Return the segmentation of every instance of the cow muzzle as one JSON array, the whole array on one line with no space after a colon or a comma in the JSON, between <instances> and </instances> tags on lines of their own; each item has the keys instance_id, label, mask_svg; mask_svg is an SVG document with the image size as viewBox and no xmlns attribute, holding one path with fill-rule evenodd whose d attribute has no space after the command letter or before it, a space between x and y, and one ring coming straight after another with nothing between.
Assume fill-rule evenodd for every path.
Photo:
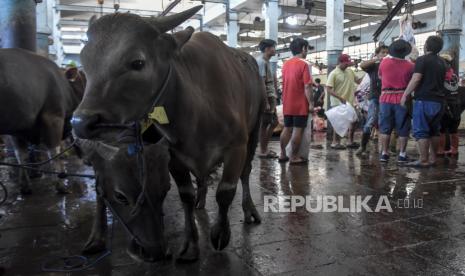
<instances>
[{"instance_id":1,"label":"cow muzzle","mask_svg":"<svg viewBox=\"0 0 465 276\"><path fill-rule=\"evenodd\" d=\"M84 114L80 113L82 114L76 114L72 117L71 122L75 135L80 138L85 139L91 139L96 137L98 133L97 125L100 120L100 116L96 114Z\"/></svg>"},{"instance_id":2,"label":"cow muzzle","mask_svg":"<svg viewBox=\"0 0 465 276\"><path fill-rule=\"evenodd\" d=\"M134 240L132 240L130 245L127 249L127 253L134 259L138 261L145 262L155 262L170 259L172 256L171 251L163 245L156 246L152 247L144 247L139 244Z\"/></svg>"}]
</instances>

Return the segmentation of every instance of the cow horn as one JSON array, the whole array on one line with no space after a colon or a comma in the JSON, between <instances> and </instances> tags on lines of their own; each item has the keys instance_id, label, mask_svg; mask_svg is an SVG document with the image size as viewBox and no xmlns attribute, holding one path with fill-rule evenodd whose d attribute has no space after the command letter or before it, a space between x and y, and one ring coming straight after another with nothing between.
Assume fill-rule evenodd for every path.
<instances>
[{"instance_id":1,"label":"cow horn","mask_svg":"<svg viewBox=\"0 0 465 276\"><path fill-rule=\"evenodd\" d=\"M184 11L183 12L168 16L156 17L148 19L147 19L149 23L155 27L160 33L165 33L165 32L173 29L184 22L185 21L190 18L200 10L200 9L204 6L200 5Z\"/></svg>"}]
</instances>

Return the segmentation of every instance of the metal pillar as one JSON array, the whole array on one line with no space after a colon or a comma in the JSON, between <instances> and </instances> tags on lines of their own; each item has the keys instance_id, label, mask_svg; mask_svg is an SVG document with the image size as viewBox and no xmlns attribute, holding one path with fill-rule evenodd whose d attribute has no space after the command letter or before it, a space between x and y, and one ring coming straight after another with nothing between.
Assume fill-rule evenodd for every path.
<instances>
[{"instance_id":1,"label":"metal pillar","mask_svg":"<svg viewBox=\"0 0 465 276\"><path fill-rule=\"evenodd\" d=\"M278 22L280 13L278 3L279 5L279 0L269 0L264 3L263 8L263 12L265 19L265 39L271 39L277 42L278 40ZM275 56L271 58L270 63L273 74L276 74L278 58Z\"/></svg>"},{"instance_id":2,"label":"metal pillar","mask_svg":"<svg viewBox=\"0 0 465 276\"><path fill-rule=\"evenodd\" d=\"M238 17L237 12L232 11L228 11L228 19L226 23L227 42L229 47L237 48L238 40L239 26L238 21ZM229 9L229 7L226 8Z\"/></svg>"},{"instance_id":3,"label":"metal pillar","mask_svg":"<svg viewBox=\"0 0 465 276\"><path fill-rule=\"evenodd\" d=\"M37 21L37 52L41 55L48 57L49 53L49 49L50 41L49 36L52 36L53 18L52 0L43 0L43 2L38 4L36 13Z\"/></svg>"},{"instance_id":4,"label":"metal pillar","mask_svg":"<svg viewBox=\"0 0 465 276\"><path fill-rule=\"evenodd\" d=\"M451 54L453 58L453 67L455 72L459 72L460 44L460 39L462 28L462 22L463 0L450 0L448 1L437 1L436 22L436 28L438 32L442 37L444 41L444 44L442 52L447 52Z\"/></svg>"},{"instance_id":5,"label":"metal pillar","mask_svg":"<svg viewBox=\"0 0 465 276\"><path fill-rule=\"evenodd\" d=\"M344 27L344 0L336 0L332 1L326 1L326 21L327 25L326 30L326 48L328 52L328 74L334 69L337 64L337 60L343 49Z\"/></svg>"},{"instance_id":6,"label":"metal pillar","mask_svg":"<svg viewBox=\"0 0 465 276\"><path fill-rule=\"evenodd\" d=\"M344 0L335 0L333 1L326 1L326 41L327 57L328 75L336 67L338 63L338 59L343 50L344 26ZM332 139L333 130L329 123L328 125L327 134L327 140ZM331 106L329 93L326 93L326 97L325 106L326 110Z\"/></svg>"},{"instance_id":7,"label":"metal pillar","mask_svg":"<svg viewBox=\"0 0 465 276\"><path fill-rule=\"evenodd\" d=\"M63 44L60 38L61 36L61 27L59 23L60 23L61 17L61 11L58 9L54 8L52 13L53 43L52 47L49 47L50 53L49 51L49 56L58 66L62 66L65 56L63 46Z\"/></svg>"},{"instance_id":8,"label":"metal pillar","mask_svg":"<svg viewBox=\"0 0 465 276\"><path fill-rule=\"evenodd\" d=\"M36 50L36 0L2 0L2 5L0 8L0 48L23 48L32 51ZM41 0L37 0L38 3Z\"/></svg>"}]
</instances>

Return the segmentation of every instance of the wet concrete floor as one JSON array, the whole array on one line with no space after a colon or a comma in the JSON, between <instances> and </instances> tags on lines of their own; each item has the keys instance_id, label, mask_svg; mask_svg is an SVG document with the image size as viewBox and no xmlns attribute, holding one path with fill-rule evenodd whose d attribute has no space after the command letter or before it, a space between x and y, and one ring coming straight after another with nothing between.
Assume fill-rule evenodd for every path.
<instances>
[{"instance_id":1,"label":"wet concrete floor","mask_svg":"<svg viewBox=\"0 0 465 276\"><path fill-rule=\"evenodd\" d=\"M243 224L240 184L230 214L232 237L229 246L222 252L214 251L209 242L209 225L216 216L215 185L210 185L206 209L195 211L200 236L201 254L199 261L189 264L180 264L172 260L151 264L136 262L126 254L127 237L121 225L116 222L112 240L112 254L90 269L67 275L465 275L465 147L461 147L459 160L443 159L438 168L420 169L398 167L393 161L386 165L378 163L376 151L369 158L361 159L355 156L355 151L338 151L327 149L323 134L317 134L316 143L323 145L323 149L311 149L309 166L280 165L276 160L255 160L251 180L252 196L264 221L258 225ZM20 196L10 169L1 168L0 180L6 184L10 192L7 204L1 207L0 232L0 265L6 269L5 275L63 275L63 273L46 273L41 271L41 265L50 258L79 254L88 236L92 221L95 196L92 180L70 179L72 193L64 196L55 193L47 178L34 181L32 195ZM264 199L265 195L293 195L310 196L327 195L342 196L346 201L352 196L373 196L375 200L368 202L372 208L380 196L387 196L393 211L369 212L310 212L302 207L291 213L264 212ZM174 183L165 202L166 235L174 253L182 243L183 211ZM83 165L73 157L69 157L67 165L70 171L92 173L91 169ZM412 158L417 155L412 142L409 147ZM271 147L279 153L279 144L274 140Z\"/></svg>"}]
</instances>

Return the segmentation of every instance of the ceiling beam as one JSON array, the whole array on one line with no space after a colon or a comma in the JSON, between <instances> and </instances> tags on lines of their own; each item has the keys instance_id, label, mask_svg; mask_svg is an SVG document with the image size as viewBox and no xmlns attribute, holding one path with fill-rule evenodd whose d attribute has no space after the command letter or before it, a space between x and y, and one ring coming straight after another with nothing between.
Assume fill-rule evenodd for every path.
<instances>
[{"instance_id":1,"label":"ceiling beam","mask_svg":"<svg viewBox=\"0 0 465 276\"><path fill-rule=\"evenodd\" d=\"M70 46L80 46L82 43L83 42L79 39L62 39L62 41L63 45Z\"/></svg>"},{"instance_id":2,"label":"ceiling beam","mask_svg":"<svg viewBox=\"0 0 465 276\"><path fill-rule=\"evenodd\" d=\"M382 8L369 8L357 6L348 5L344 5L344 13L346 14L367 15L371 16L376 15L387 15L387 11L388 12L386 7ZM315 4L314 9L321 9L326 11L326 1L313 1Z\"/></svg>"},{"instance_id":3,"label":"ceiling beam","mask_svg":"<svg viewBox=\"0 0 465 276\"><path fill-rule=\"evenodd\" d=\"M98 6L70 5L59 4L55 6L57 11L70 11L75 12L94 13L98 14L102 12L104 14L110 14L115 13L114 8L107 7L103 7L102 9ZM139 15L145 17L158 16L162 13L159 11L148 10L134 9L130 9L120 8L117 12L124 13L128 12ZM196 19L198 20L202 18L202 15L196 14L190 19ZM173 14L172 12L167 15Z\"/></svg>"},{"instance_id":4,"label":"ceiling beam","mask_svg":"<svg viewBox=\"0 0 465 276\"><path fill-rule=\"evenodd\" d=\"M306 15L308 12L308 10L302 7L292 6L286 6L284 5L280 7L283 15L293 14L297 14ZM312 9L310 16L326 17L326 11L323 9ZM353 20L358 19L361 17L359 15L347 14L344 15L345 19Z\"/></svg>"},{"instance_id":5,"label":"ceiling beam","mask_svg":"<svg viewBox=\"0 0 465 276\"><path fill-rule=\"evenodd\" d=\"M383 16L376 16L365 18L348 22L344 24L344 28L348 28L369 23L380 21L384 20L386 18L387 14ZM436 0L431 0L433 1L428 1L417 4L414 5L414 11L432 7L436 5Z\"/></svg>"},{"instance_id":6,"label":"ceiling beam","mask_svg":"<svg viewBox=\"0 0 465 276\"><path fill-rule=\"evenodd\" d=\"M279 23L278 26L278 32L297 33L306 32L310 31L321 30L325 30L325 26L308 26L296 25L292 25L285 23ZM254 24L248 24L240 23L239 25L240 29L240 33L243 33L247 31L261 31L265 29L265 23L263 22L254 22Z\"/></svg>"},{"instance_id":7,"label":"ceiling beam","mask_svg":"<svg viewBox=\"0 0 465 276\"><path fill-rule=\"evenodd\" d=\"M65 26L70 27L88 27L88 20L79 20L71 19L61 18L59 22L59 23L61 27Z\"/></svg>"},{"instance_id":8,"label":"ceiling beam","mask_svg":"<svg viewBox=\"0 0 465 276\"><path fill-rule=\"evenodd\" d=\"M238 36L238 42L249 43L255 43L257 44L265 38L263 37L258 37L242 36ZM225 35L221 35L219 36L222 41L226 41L227 40L227 36ZM285 43L285 39L282 38L278 38L278 43Z\"/></svg>"}]
</instances>

